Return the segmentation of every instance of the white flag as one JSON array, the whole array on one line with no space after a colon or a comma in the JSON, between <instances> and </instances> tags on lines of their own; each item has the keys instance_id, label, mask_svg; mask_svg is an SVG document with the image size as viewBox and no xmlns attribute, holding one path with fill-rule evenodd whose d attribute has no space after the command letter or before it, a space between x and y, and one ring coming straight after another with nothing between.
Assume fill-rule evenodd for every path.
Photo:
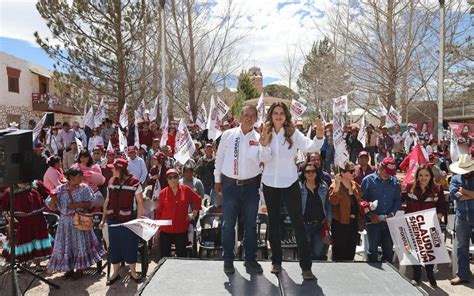
<instances>
[{"instance_id":1,"label":"white flag","mask_svg":"<svg viewBox=\"0 0 474 296\"><path fill-rule=\"evenodd\" d=\"M194 122L191 109L189 102L186 106L186 110L188 114L189 120L191 123L195 123Z\"/></svg>"},{"instance_id":2,"label":"white flag","mask_svg":"<svg viewBox=\"0 0 474 296\"><path fill-rule=\"evenodd\" d=\"M162 126L162 136L160 142L160 146L165 146L168 140L168 119L167 117L163 125Z\"/></svg>"},{"instance_id":3,"label":"white flag","mask_svg":"<svg viewBox=\"0 0 474 296\"><path fill-rule=\"evenodd\" d=\"M218 97L217 98L217 107L218 113L217 117L218 117L219 124L221 123L224 117L228 112L230 109L230 107L222 100Z\"/></svg>"},{"instance_id":4,"label":"white flag","mask_svg":"<svg viewBox=\"0 0 474 296\"><path fill-rule=\"evenodd\" d=\"M208 134L207 136L209 140L216 140L222 133L220 130L218 115L218 110L215 103L214 96L211 96L210 107L208 115L208 119L206 128L208 129Z\"/></svg>"},{"instance_id":5,"label":"white flag","mask_svg":"<svg viewBox=\"0 0 474 296\"><path fill-rule=\"evenodd\" d=\"M149 116L149 120L151 121L155 121L157 119L158 107L159 102L158 95L155 99L154 104L151 110L150 111Z\"/></svg>"},{"instance_id":6,"label":"white flag","mask_svg":"<svg viewBox=\"0 0 474 296\"><path fill-rule=\"evenodd\" d=\"M391 237L395 246L395 250L400 261L400 265L420 265L448 263L452 261L451 260L444 243L443 234L441 230L435 208L425 210L401 215L397 215L386 220L388 225Z\"/></svg>"},{"instance_id":7,"label":"white flag","mask_svg":"<svg viewBox=\"0 0 474 296\"><path fill-rule=\"evenodd\" d=\"M265 108L264 97L263 93L262 93L257 104L257 109L258 119L256 124L255 125L256 127L260 127L265 121L266 112Z\"/></svg>"},{"instance_id":8,"label":"white flag","mask_svg":"<svg viewBox=\"0 0 474 296\"><path fill-rule=\"evenodd\" d=\"M113 141L109 140L107 150L105 151L114 151L112 144L112 142Z\"/></svg>"},{"instance_id":9,"label":"white flag","mask_svg":"<svg viewBox=\"0 0 474 296\"><path fill-rule=\"evenodd\" d=\"M161 122L160 126L163 130L168 128L168 122L169 118L168 114L169 102L167 97L165 96L166 97L162 98L161 112ZM164 131L163 134L164 136Z\"/></svg>"},{"instance_id":10,"label":"white flag","mask_svg":"<svg viewBox=\"0 0 474 296\"><path fill-rule=\"evenodd\" d=\"M119 149L121 152L125 152L126 149L128 144L127 139L120 128L118 129L119 145Z\"/></svg>"},{"instance_id":11,"label":"white flag","mask_svg":"<svg viewBox=\"0 0 474 296\"><path fill-rule=\"evenodd\" d=\"M338 97L333 99L333 113L347 113L348 111L348 99L346 95L342 95L344 96Z\"/></svg>"},{"instance_id":12,"label":"white flag","mask_svg":"<svg viewBox=\"0 0 474 296\"><path fill-rule=\"evenodd\" d=\"M123 223L111 225L109 226L112 227L122 226L126 227L132 231L138 236L146 241L150 240L155 234L158 230L160 226L172 225L172 220L154 220L147 218L142 218L140 219L136 219Z\"/></svg>"},{"instance_id":13,"label":"white flag","mask_svg":"<svg viewBox=\"0 0 474 296\"><path fill-rule=\"evenodd\" d=\"M94 118L94 127L100 127L100 126L105 119L106 117L104 102L104 98L102 98L99 105L95 115Z\"/></svg>"},{"instance_id":14,"label":"white flag","mask_svg":"<svg viewBox=\"0 0 474 296\"><path fill-rule=\"evenodd\" d=\"M201 107L197 114L196 123L202 130L206 130L207 112L205 108L204 102L202 102Z\"/></svg>"},{"instance_id":15,"label":"white flag","mask_svg":"<svg viewBox=\"0 0 474 296\"><path fill-rule=\"evenodd\" d=\"M389 127L389 128L401 123L401 116L399 112L392 106L391 105L389 111L386 115L387 127Z\"/></svg>"},{"instance_id":16,"label":"white flag","mask_svg":"<svg viewBox=\"0 0 474 296\"><path fill-rule=\"evenodd\" d=\"M138 123L139 119L139 115L138 112L135 112L135 116L134 133L134 145L138 150L140 147L139 134Z\"/></svg>"},{"instance_id":17,"label":"white flag","mask_svg":"<svg viewBox=\"0 0 474 296\"><path fill-rule=\"evenodd\" d=\"M143 122L144 120L144 116L146 108L145 103L143 98L142 100L138 107L137 108L135 116L135 121L137 121L137 113L138 115L138 122Z\"/></svg>"},{"instance_id":18,"label":"white flag","mask_svg":"<svg viewBox=\"0 0 474 296\"><path fill-rule=\"evenodd\" d=\"M364 148L366 147L367 131L365 123L365 116L364 114L361 118L361 120L360 129L359 129L357 138L360 143L361 143Z\"/></svg>"},{"instance_id":19,"label":"white flag","mask_svg":"<svg viewBox=\"0 0 474 296\"><path fill-rule=\"evenodd\" d=\"M322 111L320 107L319 110L320 116L323 126L326 126L327 122L325 116L325 115Z\"/></svg>"},{"instance_id":20,"label":"white flag","mask_svg":"<svg viewBox=\"0 0 474 296\"><path fill-rule=\"evenodd\" d=\"M46 119L47 114L44 114L40 121L38 122L32 131L33 139L33 143L39 135L43 127L44 123Z\"/></svg>"},{"instance_id":21,"label":"white flag","mask_svg":"<svg viewBox=\"0 0 474 296\"><path fill-rule=\"evenodd\" d=\"M92 128L96 127L94 125L94 113L93 106L91 106L85 116L84 121L84 126L87 126L92 129Z\"/></svg>"},{"instance_id":22,"label":"white flag","mask_svg":"<svg viewBox=\"0 0 474 296\"><path fill-rule=\"evenodd\" d=\"M311 124L308 129L306 136L306 137L310 138L311 136L312 128L312 124Z\"/></svg>"},{"instance_id":23,"label":"white flag","mask_svg":"<svg viewBox=\"0 0 474 296\"><path fill-rule=\"evenodd\" d=\"M83 126L85 126L86 122L86 118L88 111L87 107L87 103L85 103L84 108L82 122Z\"/></svg>"},{"instance_id":24,"label":"white flag","mask_svg":"<svg viewBox=\"0 0 474 296\"><path fill-rule=\"evenodd\" d=\"M458 143L458 138L455 133L454 129L451 129L450 127L450 157L452 162L458 161L460 154Z\"/></svg>"},{"instance_id":25,"label":"white flag","mask_svg":"<svg viewBox=\"0 0 474 296\"><path fill-rule=\"evenodd\" d=\"M176 139L176 151L173 157L183 165L191 158L195 151L195 145L191 136L186 126L184 119L181 119L178 127Z\"/></svg>"},{"instance_id":26,"label":"white flag","mask_svg":"<svg viewBox=\"0 0 474 296\"><path fill-rule=\"evenodd\" d=\"M335 165L342 167L344 163L344 162L349 160L349 155L347 151L346 144L346 143L343 136L343 131L342 129L344 125L344 121L342 117L341 116L340 118L338 113L334 113L333 124L334 132L333 136L334 140L335 155L334 160Z\"/></svg>"},{"instance_id":27,"label":"white flag","mask_svg":"<svg viewBox=\"0 0 474 296\"><path fill-rule=\"evenodd\" d=\"M290 107L290 112L292 115L294 119L299 118L303 115L307 108L305 105L298 101L294 99L293 98Z\"/></svg>"},{"instance_id":28,"label":"white flag","mask_svg":"<svg viewBox=\"0 0 474 296\"><path fill-rule=\"evenodd\" d=\"M378 108L379 108L377 114L381 117L386 116L388 112L386 108L381 102L379 98L377 98Z\"/></svg>"},{"instance_id":29,"label":"white flag","mask_svg":"<svg viewBox=\"0 0 474 296\"><path fill-rule=\"evenodd\" d=\"M82 142L79 138L75 137L75 141L77 145L78 151L83 151L84 149L83 143Z\"/></svg>"},{"instance_id":30,"label":"white flag","mask_svg":"<svg viewBox=\"0 0 474 296\"><path fill-rule=\"evenodd\" d=\"M124 104L119 116L119 123L122 128L128 128L128 118L127 103L124 103Z\"/></svg>"}]
</instances>

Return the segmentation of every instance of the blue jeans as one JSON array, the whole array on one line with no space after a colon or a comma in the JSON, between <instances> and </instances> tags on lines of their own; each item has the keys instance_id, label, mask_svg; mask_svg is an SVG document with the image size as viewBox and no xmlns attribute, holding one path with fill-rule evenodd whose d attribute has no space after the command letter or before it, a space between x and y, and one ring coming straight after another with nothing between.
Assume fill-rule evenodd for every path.
<instances>
[{"instance_id":1,"label":"blue jeans","mask_svg":"<svg viewBox=\"0 0 474 296\"><path fill-rule=\"evenodd\" d=\"M320 233L323 223L324 222L317 222L319 223L311 224L304 224L306 234L311 246L312 259L315 260L322 260L323 254L324 244L322 240L321 241Z\"/></svg>"},{"instance_id":2,"label":"blue jeans","mask_svg":"<svg viewBox=\"0 0 474 296\"><path fill-rule=\"evenodd\" d=\"M474 215L469 215L469 218L467 214L461 216L456 214L456 220L455 227L456 231L457 249L457 269L456 273L459 278L463 280L470 281L471 276L469 256L469 249L471 237L472 230L474 227Z\"/></svg>"},{"instance_id":3,"label":"blue jeans","mask_svg":"<svg viewBox=\"0 0 474 296\"><path fill-rule=\"evenodd\" d=\"M244 246L245 256L245 260L256 260L257 244L256 220L259 203L258 184L254 183L239 186L231 183L223 182L222 186L223 198L223 218L222 235L223 257L224 261L231 261L234 259L235 231L236 220L240 212L244 223L244 238L245 242Z\"/></svg>"},{"instance_id":4,"label":"blue jeans","mask_svg":"<svg viewBox=\"0 0 474 296\"><path fill-rule=\"evenodd\" d=\"M393 259L393 244L387 223L383 222L375 224L367 224L367 231L369 247L368 254L368 262L378 262L378 246L381 245L382 249L382 260L387 262L392 263Z\"/></svg>"}]
</instances>

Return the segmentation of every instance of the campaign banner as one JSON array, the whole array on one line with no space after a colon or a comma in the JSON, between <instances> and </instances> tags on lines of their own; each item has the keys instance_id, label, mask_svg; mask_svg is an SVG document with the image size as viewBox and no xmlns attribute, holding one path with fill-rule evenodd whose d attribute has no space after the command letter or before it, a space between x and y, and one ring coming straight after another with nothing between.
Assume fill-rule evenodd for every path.
<instances>
[{"instance_id":1,"label":"campaign banner","mask_svg":"<svg viewBox=\"0 0 474 296\"><path fill-rule=\"evenodd\" d=\"M348 100L346 95L342 95L344 96L338 97L333 99L333 113L347 113L348 111Z\"/></svg>"},{"instance_id":2,"label":"campaign banner","mask_svg":"<svg viewBox=\"0 0 474 296\"><path fill-rule=\"evenodd\" d=\"M361 119L360 129L359 129L357 137L358 141L361 143L364 148L366 147L367 137L367 131L365 121L365 115L363 115Z\"/></svg>"},{"instance_id":3,"label":"campaign banner","mask_svg":"<svg viewBox=\"0 0 474 296\"><path fill-rule=\"evenodd\" d=\"M386 116L387 127L389 127L389 128L401 123L401 119L402 119L400 114L397 110L392 107L391 105L389 111Z\"/></svg>"},{"instance_id":4,"label":"campaign banner","mask_svg":"<svg viewBox=\"0 0 474 296\"><path fill-rule=\"evenodd\" d=\"M449 128L454 132L456 136L461 136L462 133L464 129L464 132L470 137L474 137L474 123L454 122L448 122Z\"/></svg>"},{"instance_id":5,"label":"campaign banner","mask_svg":"<svg viewBox=\"0 0 474 296\"><path fill-rule=\"evenodd\" d=\"M291 104L290 108L290 112L293 118L295 119L299 118L303 115L307 108L307 106L306 106L300 102L294 99L293 98Z\"/></svg>"},{"instance_id":6,"label":"campaign banner","mask_svg":"<svg viewBox=\"0 0 474 296\"><path fill-rule=\"evenodd\" d=\"M100 127L100 126L105 119L106 117L105 107L104 102L104 98L102 98L98 107L98 108L94 117L94 127Z\"/></svg>"},{"instance_id":7,"label":"campaign banner","mask_svg":"<svg viewBox=\"0 0 474 296\"><path fill-rule=\"evenodd\" d=\"M202 130L206 130L207 112L205 108L204 102L202 102L201 107L198 111L196 119L196 123Z\"/></svg>"},{"instance_id":8,"label":"campaign banner","mask_svg":"<svg viewBox=\"0 0 474 296\"><path fill-rule=\"evenodd\" d=\"M339 117L338 113L334 113L333 122L334 133L333 134L334 141L335 155L334 161L335 165L341 167L343 166L344 162L349 160L349 155L346 147L346 143L343 136L343 131L342 127L344 126L343 118Z\"/></svg>"},{"instance_id":9,"label":"campaign banner","mask_svg":"<svg viewBox=\"0 0 474 296\"><path fill-rule=\"evenodd\" d=\"M228 112L230 109L230 107L222 100L218 97L217 98L217 104L216 109L217 107L217 113L219 124L220 124L224 117Z\"/></svg>"},{"instance_id":10,"label":"campaign banner","mask_svg":"<svg viewBox=\"0 0 474 296\"><path fill-rule=\"evenodd\" d=\"M426 163L427 161L419 144L416 144L413 149L400 164L400 168L402 171L406 171L406 175L403 180L402 187L405 188L408 184L413 183L415 179L415 175L417 168L421 165Z\"/></svg>"},{"instance_id":11,"label":"campaign banner","mask_svg":"<svg viewBox=\"0 0 474 296\"><path fill-rule=\"evenodd\" d=\"M120 113L119 119L119 123L122 128L128 128L128 118L127 103L124 103L123 107Z\"/></svg>"},{"instance_id":12,"label":"campaign banner","mask_svg":"<svg viewBox=\"0 0 474 296\"><path fill-rule=\"evenodd\" d=\"M208 130L208 136L207 136L209 140L216 140L222 133L220 130L220 125L218 115L218 109L216 106L214 96L211 96L210 105L208 116L207 124L206 127Z\"/></svg>"},{"instance_id":13,"label":"campaign banner","mask_svg":"<svg viewBox=\"0 0 474 296\"><path fill-rule=\"evenodd\" d=\"M403 215L397 215L386 220L388 225L391 237L395 246L395 250L400 261L400 265L420 265L448 263L451 262L450 257L446 249L435 208L425 210Z\"/></svg>"},{"instance_id":14,"label":"campaign banner","mask_svg":"<svg viewBox=\"0 0 474 296\"><path fill-rule=\"evenodd\" d=\"M184 165L192 156L195 152L195 145L191 136L186 126L184 119L181 119L178 127L176 141L176 152L173 157L179 162Z\"/></svg>"},{"instance_id":15,"label":"campaign banner","mask_svg":"<svg viewBox=\"0 0 474 296\"><path fill-rule=\"evenodd\" d=\"M88 111L84 117L83 122L84 120L84 126L87 126L92 129L92 128L96 127L94 125L94 113L93 106L90 106L89 110Z\"/></svg>"},{"instance_id":16,"label":"campaign banner","mask_svg":"<svg viewBox=\"0 0 474 296\"><path fill-rule=\"evenodd\" d=\"M32 131L33 143L39 135L42 129L46 119L47 114L44 114L40 121L39 121L33 129Z\"/></svg>"},{"instance_id":17,"label":"campaign banner","mask_svg":"<svg viewBox=\"0 0 474 296\"><path fill-rule=\"evenodd\" d=\"M158 116L158 110L159 100L158 95L155 99L152 109L150 110L149 117L150 122L156 120Z\"/></svg>"},{"instance_id":18,"label":"campaign banner","mask_svg":"<svg viewBox=\"0 0 474 296\"><path fill-rule=\"evenodd\" d=\"M145 240L145 241L149 241L158 230L160 226L165 226L172 225L172 220L154 220L147 218L141 218L139 219L135 219L124 223L109 225L111 227L115 227L122 226L126 227L132 231L141 238Z\"/></svg>"},{"instance_id":19,"label":"campaign banner","mask_svg":"<svg viewBox=\"0 0 474 296\"><path fill-rule=\"evenodd\" d=\"M377 98L378 110L377 112L380 117L386 116L388 112L386 108L381 102L379 98Z\"/></svg>"}]
</instances>

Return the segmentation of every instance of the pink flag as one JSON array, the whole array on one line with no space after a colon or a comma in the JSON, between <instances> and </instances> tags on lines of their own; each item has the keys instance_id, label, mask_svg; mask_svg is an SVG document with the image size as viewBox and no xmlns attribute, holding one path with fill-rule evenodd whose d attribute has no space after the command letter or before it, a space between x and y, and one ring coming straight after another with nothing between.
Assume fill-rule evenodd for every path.
<instances>
[{"instance_id":1,"label":"pink flag","mask_svg":"<svg viewBox=\"0 0 474 296\"><path fill-rule=\"evenodd\" d=\"M401 170L405 171L406 169L406 175L402 183L402 187L405 188L407 184L413 183L415 180L415 174L418 167L419 166L426 163L426 159L424 155L419 144L417 144L410 153L403 161L400 165Z\"/></svg>"}]
</instances>

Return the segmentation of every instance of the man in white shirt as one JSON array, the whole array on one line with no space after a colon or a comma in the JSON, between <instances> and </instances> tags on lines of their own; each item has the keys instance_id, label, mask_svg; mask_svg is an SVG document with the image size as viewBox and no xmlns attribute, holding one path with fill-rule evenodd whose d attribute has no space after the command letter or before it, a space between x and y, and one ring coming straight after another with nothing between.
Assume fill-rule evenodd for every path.
<instances>
[{"instance_id":1,"label":"man in white shirt","mask_svg":"<svg viewBox=\"0 0 474 296\"><path fill-rule=\"evenodd\" d=\"M73 121L72 130L74 131L75 135L76 138L80 139L83 145L83 147L88 147L87 145L88 139L83 129L80 128L79 122L75 121L74 123Z\"/></svg>"},{"instance_id":2,"label":"man in white shirt","mask_svg":"<svg viewBox=\"0 0 474 296\"><path fill-rule=\"evenodd\" d=\"M128 168L129 172L139 180L142 185L145 181L147 176L147 171L145 161L141 158L137 156L137 148L133 146L129 146L131 147L128 147L128 158L127 156L128 164Z\"/></svg>"},{"instance_id":3,"label":"man in white shirt","mask_svg":"<svg viewBox=\"0 0 474 296\"><path fill-rule=\"evenodd\" d=\"M227 130L222 134L219 147L216 156L214 175L215 181L215 191L223 193L223 221L222 233L224 272L229 274L236 272L233 265L234 257L235 231L236 220L240 212L244 223L245 257L245 265L248 272L263 273L262 267L256 260L257 245L256 226L256 218L258 210L259 200L258 190L260 186L259 149L259 134L252 128L257 120L257 110L255 106L247 106L242 109L240 117L240 126Z\"/></svg>"}]
</instances>

